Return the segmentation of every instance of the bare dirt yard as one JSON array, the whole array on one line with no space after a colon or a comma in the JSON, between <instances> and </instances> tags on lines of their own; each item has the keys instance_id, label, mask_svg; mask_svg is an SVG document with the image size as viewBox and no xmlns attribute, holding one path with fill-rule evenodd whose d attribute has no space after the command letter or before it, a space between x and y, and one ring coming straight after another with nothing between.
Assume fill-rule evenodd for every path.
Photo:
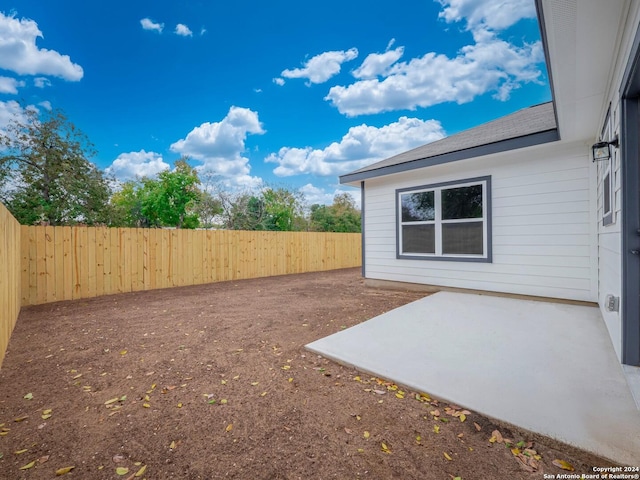
<instances>
[{"instance_id":1,"label":"bare dirt yard","mask_svg":"<svg viewBox=\"0 0 640 480\"><path fill-rule=\"evenodd\" d=\"M365 288L358 269L349 269L126 294L23 308L0 373L0 479L51 479L55 477L83 479L392 479L541 479L544 473L568 473L557 460L565 461L581 473L610 463L569 447L504 426L472 412L336 364L304 350L305 344L422 297L417 293Z\"/></svg>"}]
</instances>

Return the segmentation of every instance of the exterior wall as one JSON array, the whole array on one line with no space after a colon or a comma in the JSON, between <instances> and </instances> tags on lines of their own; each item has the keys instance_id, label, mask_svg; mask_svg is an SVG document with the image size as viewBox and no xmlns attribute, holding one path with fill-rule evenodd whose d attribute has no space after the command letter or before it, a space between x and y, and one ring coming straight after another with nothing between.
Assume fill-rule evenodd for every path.
<instances>
[{"instance_id":1,"label":"exterior wall","mask_svg":"<svg viewBox=\"0 0 640 480\"><path fill-rule=\"evenodd\" d=\"M596 173L597 195L597 206L596 215L592 220L597 230L598 268L598 303L617 355L621 359L621 319L619 311L608 311L605 307L605 300L608 294L621 299L622 286L621 241L621 202L620 149L613 149L613 158L608 162L597 162L593 167ZM612 213L610 221L604 222L604 181L607 171L611 176L611 209ZM609 127L612 139L619 132L619 122L620 102L612 102L609 117Z\"/></svg>"},{"instance_id":2,"label":"exterior wall","mask_svg":"<svg viewBox=\"0 0 640 480\"><path fill-rule=\"evenodd\" d=\"M615 149L611 167L613 200L612 209L613 213L612 222L607 225L603 225L603 174L607 167L606 163L599 163L594 167L597 172L597 213L593 220L597 229L598 269L598 302L618 357L621 359L622 339L622 323L620 312L610 312L605 307L605 299L608 294L622 299L622 257L621 253L622 235L621 223L622 189L620 149ZM632 52L633 41L640 21L640 3L631 2L624 27L620 34L620 46L611 76L605 102L602 108L601 126L605 129L606 116L608 109L611 136L619 135L621 130L621 107L620 90L622 86L624 72ZM594 132L594 138L602 132Z\"/></svg>"},{"instance_id":3,"label":"exterior wall","mask_svg":"<svg viewBox=\"0 0 640 480\"><path fill-rule=\"evenodd\" d=\"M593 172L590 163L588 146L583 144L564 145L559 142L451 163L368 180L365 189L366 219L365 228L366 278L586 301L597 301L597 259L595 226L591 220L595 215ZM458 180L487 175L492 176L492 229L493 263L396 259L396 230L395 189Z\"/></svg>"}]
</instances>

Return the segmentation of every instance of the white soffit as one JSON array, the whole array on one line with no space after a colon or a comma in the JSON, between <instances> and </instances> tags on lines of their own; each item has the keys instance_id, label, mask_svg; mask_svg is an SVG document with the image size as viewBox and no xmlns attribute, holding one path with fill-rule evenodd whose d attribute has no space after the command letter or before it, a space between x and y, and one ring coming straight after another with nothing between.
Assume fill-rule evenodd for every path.
<instances>
[{"instance_id":1,"label":"white soffit","mask_svg":"<svg viewBox=\"0 0 640 480\"><path fill-rule=\"evenodd\" d=\"M624 13L628 8L628 0L542 0L544 21L548 48L551 76L553 83L560 135L563 141L592 141L598 135L608 88L612 77Z\"/></svg>"}]
</instances>

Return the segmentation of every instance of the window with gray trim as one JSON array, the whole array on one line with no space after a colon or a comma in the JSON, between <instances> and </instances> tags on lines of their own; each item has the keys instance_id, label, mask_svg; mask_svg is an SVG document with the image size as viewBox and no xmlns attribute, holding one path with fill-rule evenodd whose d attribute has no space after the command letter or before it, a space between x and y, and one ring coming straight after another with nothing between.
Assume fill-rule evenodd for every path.
<instances>
[{"instance_id":1,"label":"window with gray trim","mask_svg":"<svg viewBox=\"0 0 640 480\"><path fill-rule=\"evenodd\" d=\"M613 204L614 200L613 187L613 177L615 172L614 165L614 161L617 157L618 152L616 148L609 148L612 155L610 159L597 163L601 181L601 189L600 191L602 200L601 204L602 212L602 222L603 226L614 224ZM615 135L613 131L613 125L616 120L611 118L611 103L606 115L604 124L601 133L600 140L611 141Z\"/></svg>"},{"instance_id":2,"label":"window with gray trim","mask_svg":"<svg viewBox=\"0 0 640 480\"><path fill-rule=\"evenodd\" d=\"M397 190L397 228L398 238L397 253L399 258L449 259L479 261L490 261L489 229L490 177L457 181Z\"/></svg>"}]
</instances>

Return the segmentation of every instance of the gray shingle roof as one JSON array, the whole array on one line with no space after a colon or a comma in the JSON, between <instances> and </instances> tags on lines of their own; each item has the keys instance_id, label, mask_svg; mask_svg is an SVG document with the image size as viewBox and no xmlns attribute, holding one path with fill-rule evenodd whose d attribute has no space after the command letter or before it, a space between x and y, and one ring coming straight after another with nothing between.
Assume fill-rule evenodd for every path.
<instances>
[{"instance_id":1,"label":"gray shingle roof","mask_svg":"<svg viewBox=\"0 0 640 480\"><path fill-rule=\"evenodd\" d=\"M375 177L479 156L559 140L553 101L527 108L484 124L383 160L340 177L340 183L349 183Z\"/></svg>"}]
</instances>

